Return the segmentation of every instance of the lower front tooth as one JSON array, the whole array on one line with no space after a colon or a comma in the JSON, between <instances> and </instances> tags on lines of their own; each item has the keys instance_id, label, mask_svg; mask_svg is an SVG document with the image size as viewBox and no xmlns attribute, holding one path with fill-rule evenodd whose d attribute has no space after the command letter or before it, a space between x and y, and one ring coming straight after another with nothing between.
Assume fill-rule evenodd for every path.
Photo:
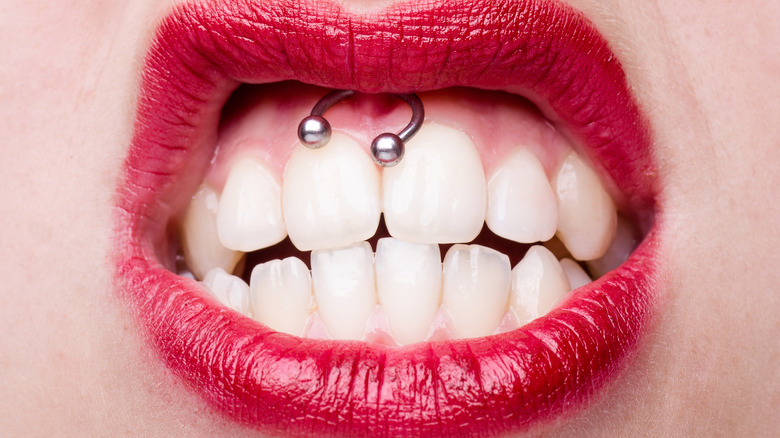
<instances>
[{"instance_id":1,"label":"lower front tooth","mask_svg":"<svg viewBox=\"0 0 780 438\"><path fill-rule=\"evenodd\" d=\"M320 316L332 337L336 339L358 340L363 337L368 319L377 304L375 287L374 260L372 249L369 243L362 242L342 248L312 251L311 256L312 280L314 292Z\"/></svg>"},{"instance_id":2,"label":"lower front tooth","mask_svg":"<svg viewBox=\"0 0 780 438\"><path fill-rule=\"evenodd\" d=\"M490 335L499 325L505 313L510 289L510 273L511 267L509 259L506 255L492 249L478 245L469 245L455 244L446 254L443 265L443 293L442 304L452 317L455 335L461 338L466 338Z\"/></svg>"},{"instance_id":3,"label":"lower front tooth","mask_svg":"<svg viewBox=\"0 0 780 438\"><path fill-rule=\"evenodd\" d=\"M558 209L558 236L573 257L579 260L591 260L601 257L606 251L615 233L617 218L616 208L611 198L602 185L597 175L575 152L571 152L565 158L556 175L554 183Z\"/></svg>"},{"instance_id":4,"label":"lower front tooth","mask_svg":"<svg viewBox=\"0 0 780 438\"><path fill-rule=\"evenodd\" d=\"M377 292L381 306L387 316L394 338L398 344L403 345L423 341L428 333L432 322L440 304L441 298L442 270L441 258L438 245L405 242L392 238L383 238L378 241L376 252L376 274Z\"/></svg>"},{"instance_id":5,"label":"lower front tooth","mask_svg":"<svg viewBox=\"0 0 780 438\"><path fill-rule=\"evenodd\" d=\"M575 261L569 258L564 258L560 260L561 266L569 281L572 290L576 289L592 282L592 280L586 271Z\"/></svg>"},{"instance_id":6,"label":"lower front tooth","mask_svg":"<svg viewBox=\"0 0 780 438\"><path fill-rule=\"evenodd\" d=\"M219 202L216 192L209 187L204 185L198 191L193 198L185 214L182 224L182 249L187 265L197 279L203 279L212 268L220 268L227 272L233 272L238 262L243 257L243 253L226 248L219 242L216 223L216 218Z\"/></svg>"},{"instance_id":7,"label":"lower front tooth","mask_svg":"<svg viewBox=\"0 0 780 438\"><path fill-rule=\"evenodd\" d=\"M595 277L599 277L616 268L626 261L637 245L638 241L634 227L629 221L619 215L617 228L614 239L604 255L598 259L586 262L590 271Z\"/></svg>"},{"instance_id":8,"label":"lower front tooth","mask_svg":"<svg viewBox=\"0 0 780 438\"><path fill-rule=\"evenodd\" d=\"M203 283L217 300L225 306L246 316L252 316L249 300L249 286L240 278L229 274L220 268L214 268L208 272L203 281Z\"/></svg>"},{"instance_id":9,"label":"lower front tooth","mask_svg":"<svg viewBox=\"0 0 780 438\"><path fill-rule=\"evenodd\" d=\"M250 301L254 319L266 325L275 330L298 336L303 335L307 320L313 309L313 300L311 280L311 275L306 265L299 258L290 257L283 260L275 260L256 265L252 272L250 282Z\"/></svg>"},{"instance_id":10,"label":"lower front tooth","mask_svg":"<svg viewBox=\"0 0 780 438\"><path fill-rule=\"evenodd\" d=\"M247 158L235 163L231 169L222 192L217 218L217 227L220 240L225 247L246 252L254 251L278 243L286 237L287 233L282 217L281 202L281 190L279 184L271 174L260 162Z\"/></svg>"},{"instance_id":11,"label":"lower front tooth","mask_svg":"<svg viewBox=\"0 0 780 438\"><path fill-rule=\"evenodd\" d=\"M554 255L545 247L538 245L530 248L524 257L515 267L512 271L512 278L510 306L517 318L518 323L522 325L545 314L562 298L571 290L569 282L560 264Z\"/></svg>"}]
</instances>

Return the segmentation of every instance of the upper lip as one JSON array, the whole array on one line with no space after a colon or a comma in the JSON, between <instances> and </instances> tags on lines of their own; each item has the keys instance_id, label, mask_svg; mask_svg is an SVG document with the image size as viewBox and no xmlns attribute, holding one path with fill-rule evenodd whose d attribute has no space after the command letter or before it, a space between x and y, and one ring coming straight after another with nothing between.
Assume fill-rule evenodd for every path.
<instances>
[{"instance_id":1,"label":"upper lip","mask_svg":"<svg viewBox=\"0 0 780 438\"><path fill-rule=\"evenodd\" d=\"M493 337L416 345L394 350L373 344L307 340L276 333L248 319L211 304L195 283L166 270L165 224L181 201L181 190L191 190L211 154L221 106L240 82L261 83L292 79L323 86L371 92L408 92L462 85L521 93L536 103L552 121L562 127L626 197L620 203L633 211L646 210L654 203L653 170L647 126L629 90L623 70L603 38L579 12L556 2L534 1L514 2L469 0L411 3L362 14L347 12L334 2L273 0L181 5L164 20L146 59L134 135L117 199L116 238L118 292L132 304L146 334L164 362L215 406L233 419L261 428L298 435L398 436L421 435L485 436L526 428L584 400L609 379L634 349L656 305L654 281L656 230L650 230L643 244L621 268L584 288L553 312L517 330Z\"/></svg>"}]
</instances>

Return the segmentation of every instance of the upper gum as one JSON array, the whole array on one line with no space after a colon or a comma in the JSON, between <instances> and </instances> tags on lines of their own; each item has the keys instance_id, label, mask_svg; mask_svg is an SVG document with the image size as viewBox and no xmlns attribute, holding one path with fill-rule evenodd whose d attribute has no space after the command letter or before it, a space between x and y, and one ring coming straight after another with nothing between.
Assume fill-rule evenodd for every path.
<instances>
[{"instance_id":1,"label":"upper gum","mask_svg":"<svg viewBox=\"0 0 780 438\"><path fill-rule=\"evenodd\" d=\"M522 105L511 102L518 96L506 95L506 101L494 102L501 95L470 89L458 89L418 93L425 106L426 123L436 123L451 126L464 132L473 139L479 152L486 175L490 175L492 171L513 148L520 146L529 147L542 163L550 180L570 147L567 141L529 104ZM297 123L310 112L315 102L326 93L326 89L297 84L284 84L274 88L269 84L262 94L256 91L242 102L240 110L223 122L218 136L216 153L204 179L205 183L220 192L234 162L249 157L264 163L271 173L281 182L285 164L297 144ZM400 100L390 99L398 104L388 113L379 115L373 127L368 127L366 108L373 108L365 101L374 97L357 96L335 105L324 114L334 131L343 132L355 139L367 151L373 136L385 131L397 132L409 121L410 112ZM492 111L487 117L482 109L487 103ZM290 99L289 88L294 90L296 98ZM292 116L282 116L283 112L292 112ZM272 99L261 99L267 95Z\"/></svg>"}]
</instances>

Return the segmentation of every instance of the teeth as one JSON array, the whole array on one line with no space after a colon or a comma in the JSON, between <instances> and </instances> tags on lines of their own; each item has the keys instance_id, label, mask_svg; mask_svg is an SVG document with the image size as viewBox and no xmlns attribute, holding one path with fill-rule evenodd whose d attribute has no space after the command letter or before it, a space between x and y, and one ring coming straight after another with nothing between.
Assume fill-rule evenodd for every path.
<instances>
[{"instance_id":1,"label":"teeth","mask_svg":"<svg viewBox=\"0 0 780 438\"><path fill-rule=\"evenodd\" d=\"M569 258L564 258L560 260L560 264L569 281L572 291L593 281L588 274L577 262Z\"/></svg>"},{"instance_id":2,"label":"teeth","mask_svg":"<svg viewBox=\"0 0 780 438\"><path fill-rule=\"evenodd\" d=\"M519 148L510 155L493 173L488 182L488 202L486 224L495 234L517 242L526 243L549 240L555 233L558 219L556 201L554 194L541 163L534 153L526 148Z\"/></svg>"},{"instance_id":3,"label":"teeth","mask_svg":"<svg viewBox=\"0 0 780 438\"><path fill-rule=\"evenodd\" d=\"M203 283L217 300L225 306L246 316L252 316L249 300L249 286L240 278L229 274L220 268L214 268L209 271L203 280Z\"/></svg>"},{"instance_id":4,"label":"teeth","mask_svg":"<svg viewBox=\"0 0 780 438\"><path fill-rule=\"evenodd\" d=\"M281 209L281 190L279 184L263 164L252 159L242 159L233 165L222 192L217 217L217 228L220 241L225 247L246 252L257 250L278 243L286 237L286 231Z\"/></svg>"},{"instance_id":5,"label":"teeth","mask_svg":"<svg viewBox=\"0 0 780 438\"><path fill-rule=\"evenodd\" d=\"M634 228L628 221L619 215L618 220L617 229L613 240L606 252L601 258L587 262L590 271L595 277L599 277L616 268L626 261L636 247L638 242Z\"/></svg>"},{"instance_id":6,"label":"teeth","mask_svg":"<svg viewBox=\"0 0 780 438\"><path fill-rule=\"evenodd\" d=\"M336 339L361 339L365 330L367 321L377 304L376 296L373 253L369 243L363 242L342 248L313 251L311 255L312 281L319 312L330 334Z\"/></svg>"},{"instance_id":7,"label":"teeth","mask_svg":"<svg viewBox=\"0 0 780 438\"><path fill-rule=\"evenodd\" d=\"M387 316L394 338L400 345L404 345L424 340L429 331L431 323L439 307L441 296L442 272L441 258L438 245L432 244L409 243L392 238L383 238L378 241L376 252L376 274L377 292L382 308Z\"/></svg>"},{"instance_id":8,"label":"teeth","mask_svg":"<svg viewBox=\"0 0 780 438\"><path fill-rule=\"evenodd\" d=\"M617 218L615 205L594 171L584 163L576 153L570 152L559 169L554 181L558 210L558 235L573 257L579 260L592 260L601 257L606 251L615 233Z\"/></svg>"},{"instance_id":9,"label":"teeth","mask_svg":"<svg viewBox=\"0 0 780 438\"><path fill-rule=\"evenodd\" d=\"M490 335L499 325L505 313L510 287L510 262L506 255L492 249L478 245L469 245L455 244L446 254L443 265L443 304L452 317L455 335L461 338L476 337Z\"/></svg>"},{"instance_id":10,"label":"teeth","mask_svg":"<svg viewBox=\"0 0 780 438\"><path fill-rule=\"evenodd\" d=\"M446 126L426 124L407 145L405 157L397 166L383 169L383 208L388 231L394 237L405 241L427 243L442 243L465 242L472 240L479 234L485 218L486 200L486 182L479 154L472 140L464 133Z\"/></svg>"},{"instance_id":11,"label":"teeth","mask_svg":"<svg viewBox=\"0 0 780 438\"><path fill-rule=\"evenodd\" d=\"M526 323L547 313L571 291L592 281L575 259L560 259L542 245L533 246L512 270L508 256L485 246L458 244L476 239L484 222L498 236L521 243L557 241L562 253L588 263L590 271L599 276L621 264L636 246L636 231L621 217L619 224L615 206L595 172L574 152L568 153L550 184L542 163L530 149L521 146L510 153L486 180L478 151L470 137L455 128L428 123L407 145L405 158L396 166L384 169L382 175L361 146L343 133L334 133L326 148L309 149L300 145L293 151L284 172L283 187L261 162L246 158L232 165L221 196L204 185L193 198L182 224L182 246L188 267L223 305L260 321L275 330L304 337L318 332L322 338L365 340L382 337L390 345L406 345L441 336L467 338L485 336ZM232 274L246 252L262 249L282 241L287 234L299 251L311 250L311 273L302 260L292 257L256 265L249 285ZM375 258L368 240L376 232L382 211L391 238L378 239ZM442 263L438 243L453 243Z\"/></svg>"},{"instance_id":12,"label":"teeth","mask_svg":"<svg viewBox=\"0 0 780 438\"><path fill-rule=\"evenodd\" d=\"M308 318L314 307L312 291L311 276L307 267L299 258L290 257L283 260L275 260L258 265L253 269L250 282L250 299L253 315L255 319L275 330L299 336L303 335L304 329Z\"/></svg>"},{"instance_id":13,"label":"teeth","mask_svg":"<svg viewBox=\"0 0 780 438\"><path fill-rule=\"evenodd\" d=\"M182 225L182 249L189 268L197 279L203 279L212 268L221 268L227 272L232 272L243 254L226 248L220 243L217 232L216 217L219 201L216 193L210 188L204 185L198 191L193 198L186 212Z\"/></svg>"},{"instance_id":14,"label":"teeth","mask_svg":"<svg viewBox=\"0 0 780 438\"><path fill-rule=\"evenodd\" d=\"M367 154L355 141L343 134L334 133L328 145L320 149L310 149L300 145L295 149L286 166L282 194L284 216L291 241L299 250L314 250L344 246L370 238L376 230L380 219L380 180L377 168Z\"/></svg>"},{"instance_id":15,"label":"teeth","mask_svg":"<svg viewBox=\"0 0 780 438\"><path fill-rule=\"evenodd\" d=\"M512 271L510 305L515 314L520 325L524 324L547 313L553 306L571 290L569 282L560 264L553 254L545 247L538 245L530 248L524 257L515 267Z\"/></svg>"}]
</instances>

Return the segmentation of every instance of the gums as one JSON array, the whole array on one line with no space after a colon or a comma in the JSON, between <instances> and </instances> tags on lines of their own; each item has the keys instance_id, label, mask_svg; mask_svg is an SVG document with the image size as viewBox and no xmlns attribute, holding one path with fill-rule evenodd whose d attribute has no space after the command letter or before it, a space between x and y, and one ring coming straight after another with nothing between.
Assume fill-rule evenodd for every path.
<instances>
[{"instance_id":1,"label":"gums","mask_svg":"<svg viewBox=\"0 0 780 438\"><path fill-rule=\"evenodd\" d=\"M165 243L167 223L199 182L211 157L222 106L238 84L295 80L320 86L372 92L414 92L463 85L485 89L501 89L526 96L588 156L625 197L617 202L643 220L654 207L654 172L649 131L629 91L624 72L602 37L580 13L555 1L459 1L406 3L359 15L330 2L281 0L262 2L244 1L181 5L165 18L148 54L143 74L135 130L118 191L115 223L117 292L130 304L145 335L163 362L227 417L263 431L299 436L494 436L528 429L582 404L612 379L634 352L657 306L655 287L658 222L654 223L642 244L623 266L574 293L558 309L512 332L477 339L424 343L396 349L367 343L307 340L279 333L217 305L196 282L170 273L172 259Z\"/></svg>"}]
</instances>

